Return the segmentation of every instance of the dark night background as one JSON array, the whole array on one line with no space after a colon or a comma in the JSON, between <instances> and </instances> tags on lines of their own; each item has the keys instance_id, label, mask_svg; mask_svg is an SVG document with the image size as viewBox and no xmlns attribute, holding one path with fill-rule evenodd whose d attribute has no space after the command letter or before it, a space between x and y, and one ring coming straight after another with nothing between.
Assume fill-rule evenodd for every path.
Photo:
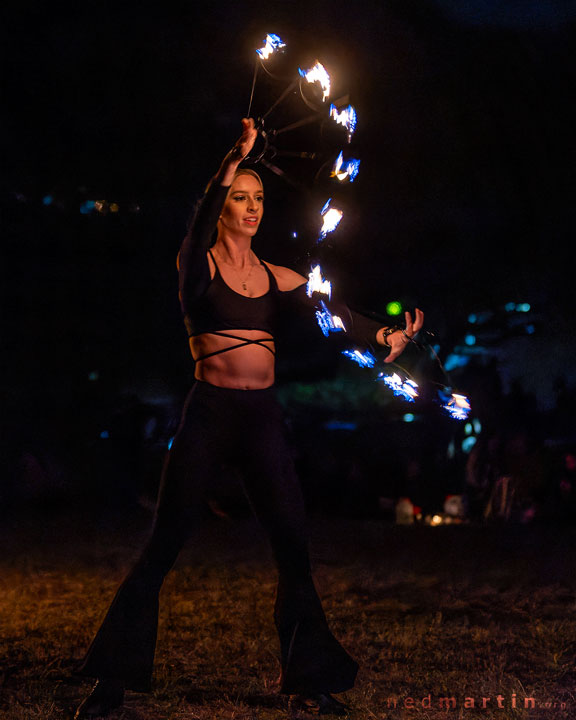
<instances>
[{"instance_id":1,"label":"dark night background","mask_svg":"<svg viewBox=\"0 0 576 720\"><path fill-rule=\"evenodd\" d=\"M276 32L302 57L318 56L358 110L359 122L352 148L362 162L359 177L349 189L349 209L332 243L333 273L351 304L386 316L386 304L393 298L426 311L426 325L458 388L472 398L476 440L514 428L545 457L544 479L556 488L576 443L573 403L576 383L574 320L575 145L576 3L555 1L439 0L369 2L135 3L83 2L74 6L24 1L0 10L3 61L1 209L2 216L1 493L3 507L22 501L89 495L120 482L130 503L146 487L152 497L159 467L193 371L177 300L175 257L195 201L236 137L249 100L254 52L268 32ZM315 446L348 448L345 472L326 456L321 462L326 482L348 502L354 477L358 506L374 510L377 497L409 493L408 457L419 454L419 476L435 479L416 499L433 509L446 492L461 492L468 453L461 445L466 431L430 402L415 410L373 389L367 374L315 345L308 361L295 333L280 372L280 387L290 415L304 480L313 472ZM305 254L314 236L318 199L315 189L303 194L264 170L269 201L257 248L264 258L306 271ZM437 365L410 349L403 360L417 374L440 381ZM285 86L257 85L253 112L262 113ZM384 461L397 472L395 480L373 480ZM80 212L89 200L106 200L108 212ZM529 313L506 309L507 303L530 304ZM401 420L412 409L415 423ZM391 460L394 443L403 449Z\"/></svg>"}]
</instances>

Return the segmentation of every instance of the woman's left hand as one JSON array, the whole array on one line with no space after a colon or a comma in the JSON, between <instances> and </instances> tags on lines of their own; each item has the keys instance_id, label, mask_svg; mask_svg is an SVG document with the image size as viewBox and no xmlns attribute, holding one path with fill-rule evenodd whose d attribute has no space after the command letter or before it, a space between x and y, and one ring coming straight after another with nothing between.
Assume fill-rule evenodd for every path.
<instances>
[{"instance_id":1,"label":"woman's left hand","mask_svg":"<svg viewBox=\"0 0 576 720\"><path fill-rule=\"evenodd\" d=\"M403 330L398 330L385 337L391 349L389 355L385 358L384 363L392 363L404 350L423 325L424 313L416 307L414 321L409 311L405 312L406 328Z\"/></svg>"}]
</instances>

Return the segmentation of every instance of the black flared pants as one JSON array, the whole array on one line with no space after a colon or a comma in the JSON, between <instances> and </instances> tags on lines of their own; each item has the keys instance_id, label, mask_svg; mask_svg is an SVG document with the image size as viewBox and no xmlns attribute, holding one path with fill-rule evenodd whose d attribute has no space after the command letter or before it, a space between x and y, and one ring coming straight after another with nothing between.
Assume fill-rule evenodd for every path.
<instances>
[{"instance_id":1,"label":"black flared pants","mask_svg":"<svg viewBox=\"0 0 576 720\"><path fill-rule=\"evenodd\" d=\"M239 390L217 387L197 381L186 400L179 429L165 463L152 534L141 556L120 587L80 669L81 674L91 677L120 679L129 690L150 691L158 621L158 597L164 579L174 563L183 545L197 526L210 490L210 481L223 463L233 463L242 469L246 492L254 511L269 536L278 570L278 583L274 612L275 623L279 635L282 672L281 693L341 692L353 687L358 667L330 631L311 576L303 496L286 440L282 412L272 388L261 390Z\"/></svg>"}]
</instances>

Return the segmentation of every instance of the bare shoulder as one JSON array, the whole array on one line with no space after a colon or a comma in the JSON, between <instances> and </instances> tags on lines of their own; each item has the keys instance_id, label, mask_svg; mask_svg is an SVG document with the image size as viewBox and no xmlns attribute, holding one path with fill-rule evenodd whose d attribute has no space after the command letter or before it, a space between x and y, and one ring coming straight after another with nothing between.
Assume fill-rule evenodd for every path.
<instances>
[{"instance_id":1,"label":"bare shoulder","mask_svg":"<svg viewBox=\"0 0 576 720\"><path fill-rule=\"evenodd\" d=\"M277 282L279 291L289 291L298 287L307 282L307 278L306 278L297 272L286 267L275 265L266 261L263 261L273 274Z\"/></svg>"}]
</instances>

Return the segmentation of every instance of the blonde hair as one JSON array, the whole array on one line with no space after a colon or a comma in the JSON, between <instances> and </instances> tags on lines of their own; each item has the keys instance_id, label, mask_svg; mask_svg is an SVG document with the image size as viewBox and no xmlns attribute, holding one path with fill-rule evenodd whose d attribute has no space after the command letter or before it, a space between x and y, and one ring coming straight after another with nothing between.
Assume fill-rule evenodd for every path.
<instances>
[{"instance_id":1,"label":"blonde hair","mask_svg":"<svg viewBox=\"0 0 576 720\"><path fill-rule=\"evenodd\" d=\"M260 184L263 189L263 183L261 178L258 173L253 170L249 168L240 168L235 172L234 179L243 174L251 176L255 178Z\"/></svg>"}]
</instances>

